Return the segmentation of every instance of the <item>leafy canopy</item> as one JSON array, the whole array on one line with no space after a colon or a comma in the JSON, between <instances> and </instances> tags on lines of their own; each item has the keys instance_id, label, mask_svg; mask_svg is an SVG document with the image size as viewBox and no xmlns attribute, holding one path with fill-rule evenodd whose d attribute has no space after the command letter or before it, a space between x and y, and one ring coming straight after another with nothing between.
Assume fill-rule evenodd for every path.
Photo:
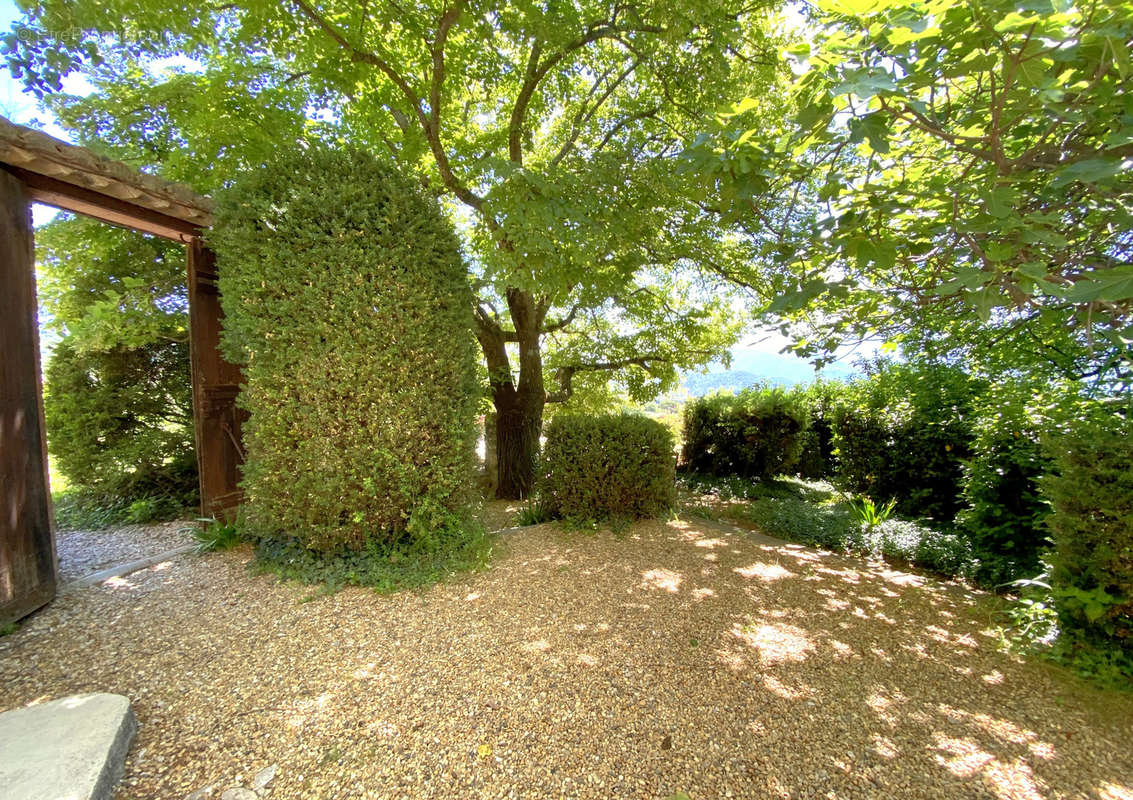
<instances>
[{"instance_id":1,"label":"leafy canopy","mask_svg":"<svg viewBox=\"0 0 1133 800\"><path fill-rule=\"evenodd\" d=\"M962 318L1009 329L1030 324L1055 335L1047 344L1080 348L1085 338L1127 361L1133 296L1133 180L1133 101L1129 52L1133 39L1133 5L1124 0L1072 3L1061 0L984 0L961 4L932 0L823 0L806 20L806 39L789 48L798 72L789 120L758 127L747 110L758 103L747 99L708 130L687 153L687 166L706 180L702 187L719 212L745 227L761 249L756 267L733 276L761 294L763 314L790 331L804 354L828 353L844 340L878 334L892 341L917 326L940 330Z\"/></svg>"},{"instance_id":2,"label":"leafy canopy","mask_svg":"<svg viewBox=\"0 0 1133 800\"><path fill-rule=\"evenodd\" d=\"M737 331L723 284L703 281L694 266L737 267L751 258L746 239L724 236L716 220L690 199L690 178L673 170L673 160L710 111L740 93L764 91L775 81L777 57L764 5L725 0L648 3L495 4L476 2L359 5L344 1L253 2L186 9L162 0L130 0L113 4L48 0L30 4L27 18L6 44L9 64L86 138L102 138L130 157L208 190L267 160L279 142L316 136L391 155L449 203L477 277L479 325L515 343L529 319L516 319L508 291L533 294L537 336L550 338L546 368L559 378L555 400L569 398L576 373L621 370L631 395L646 396L674 383L677 368L705 364L733 344ZM90 98L61 97L61 77L76 69L87 75L98 91Z\"/></svg>"}]
</instances>

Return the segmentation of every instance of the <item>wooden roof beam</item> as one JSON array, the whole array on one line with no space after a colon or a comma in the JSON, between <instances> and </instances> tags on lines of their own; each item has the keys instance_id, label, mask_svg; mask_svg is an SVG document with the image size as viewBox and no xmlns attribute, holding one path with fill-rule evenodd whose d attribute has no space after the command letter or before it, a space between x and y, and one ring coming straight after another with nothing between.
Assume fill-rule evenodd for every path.
<instances>
[{"instance_id":1,"label":"wooden roof beam","mask_svg":"<svg viewBox=\"0 0 1133 800\"><path fill-rule=\"evenodd\" d=\"M178 242L184 243L201 234L201 227L181 219L164 214L94 190L88 189L44 175L19 168L9 167L9 171L23 182L29 199L65 210L84 215L118 226L138 230Z\"/></svg>"}]
</instances>

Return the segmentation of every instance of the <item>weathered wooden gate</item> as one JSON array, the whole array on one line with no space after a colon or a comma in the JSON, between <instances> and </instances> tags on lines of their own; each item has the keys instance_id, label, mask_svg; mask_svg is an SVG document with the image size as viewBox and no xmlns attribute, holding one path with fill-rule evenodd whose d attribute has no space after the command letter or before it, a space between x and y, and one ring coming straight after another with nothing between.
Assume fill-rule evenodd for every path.
<instances>
[{"instance_id":1,"label":"weathered wooden gate","mask_svg":"<svg viewBox=\"0 0 1133 800\"><path fill-rule=\"evenodd\" d=\"M239 465L243 460L241 427L246 415L234 405L241 379L240 369L225 360L218 349L222 318L214 258L200 237L211 222L211 202L182 186L163 181L0 117L0 624L18 619L50 601L56 593L57 567L48 476L40 371L31 202L39 202L186 244L195 435L203 514L228 518L240 504Z\"/></svg>"}]
</instances>

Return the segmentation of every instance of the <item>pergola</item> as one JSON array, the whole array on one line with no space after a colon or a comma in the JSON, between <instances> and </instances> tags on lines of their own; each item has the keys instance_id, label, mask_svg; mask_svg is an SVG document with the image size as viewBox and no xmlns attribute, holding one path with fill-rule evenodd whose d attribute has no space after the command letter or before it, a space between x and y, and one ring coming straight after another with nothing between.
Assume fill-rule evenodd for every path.
<instances>
[{"instance_id":1,"label":"pergola","mask_svg":"<svg viewBox=\"0 0 1133 800\"><path fill-rule=\"evenodd\" d=\"M18 619L52 600L56 593L57 563L48 475L40 366L31 203L38 202L178 242L186 245L194 419L203 514L226 518L239 505L238 470L243 458L241 428L245 415L235 404L241 378L240 368L227 362L218 351L221 315L214 256L200 237L212 222L212 202L184 186L159 179L0 117L0 624Z\"/></svg>"}]
</instances>

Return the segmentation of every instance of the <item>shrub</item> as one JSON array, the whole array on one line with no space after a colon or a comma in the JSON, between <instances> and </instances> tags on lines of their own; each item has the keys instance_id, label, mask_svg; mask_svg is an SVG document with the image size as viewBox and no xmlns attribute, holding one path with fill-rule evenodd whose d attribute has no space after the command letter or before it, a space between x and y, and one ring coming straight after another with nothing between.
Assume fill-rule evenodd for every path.
<instances>
[{"instance_id":1,"label":"shrub","mask_svg":"<svg viewBox=\"0 0 1133 800\"><path fill-rule=\"evenodd\" d=\"M191 393L187 343L173 341L155 342L135 347L118 346L106 351L78 352L70 336L57 345L46 371L45 413L47 420L49 450L55 466L70 484L72 507L131 510L129 514L110 513L106 523L125 517L134 523L175 516L186 507L198 504L197 468L193 440Z\"/></svg>"},{"instance_id":2,"label":"shrub","mask_svg":"<svg viewBox=\"0 0 1133 800\"><path fill-rule=\"evenodd\" d=\"M710 475L765 479L790 471L798 461L809 421L806 404L801 394L782 388L748 388L735 395L715 394L700 398L685 404L684 416L682 463L689 471Z\"/></svg>"},{"instance_id":3,"label":"shrub","mask_svg":"<svg viewBox=\"0 0 1133 800\"><path fill-rule=\"evenodd\" d=\"M828 480L834 477L837 465L833 437L833 417L835 408L843 393L844 384L830 381L819 381L807 387L802 393L807 405L809 416L809 425L802 435L802 445L797 467L798 474L806 480Z\"/></svg>"},{"instance_id":4,"label":"shrub","mask_svg":"<svg viewBox=\"0 0 1133 800\"><path fill-rule=\"evenodd\" d=\"M951 522L962 505L963 462L970 454L972 438L971 405L980 385L957 368L941 365L884 364L866 378L852 383L833 414L834 443L839 466L835 482L846 491L869 496L880 502L896 499L898 512L907 516L926 516L942 522Z\"/></svg>"},{"instance_id":5,"label":"shrub","mask_svg":"<svg viewBox=\"0 0 1133 800\"><path fill-rule=\"evenodd\" d=\"M248 174L222 195L210 241L216 250L225 315L223 346L230 360L243 364L246 383L238 402L251 413L244 431L247 455L242 482L249 530L261 537L283 537L279 548L263 547L260 552L292 553L290 544L320 553L406 548L406 552L432 553L459 547L469 514L478 394L471 295L453 227L415 184L369 154L315 148L286 154Z\"/></svg>"},{"instance_id":6,"label":"shrub","mask_svg":"<svg viewBox=\"0 0 1133 800\"><path fill-rule=\"evenodd\" d=\"M676 506L675 470L672 433L662 424L638 414L595 415L558 415L548 424L537 489L538 503L549 515L584 520L652 517L670 510Z\"/></svg>"},{"instance_id":7,"label":"shrub","mask_svg":"<svg viewBox=\"0 0 1133 800\"><path fill-rule=\"evenodd\" d=\"M1039 481L1054 510L1048 521L1054 542L1051 581L1055 606L1063 632L1081 638L1086 642L1124 650L1133 656L1133 420L1116 414L1099 411L1053 435L1045 442L1055 470Z\"/></svg>"},{"instance_id":8,"label":"shrub","mask_svg":"<svg viewBox=\"0 0 1133 800\"><path fill-rule=\"evenodd\" d=\"M971 457L964 466L963 496L968 506L959 513L957 521L971 543L978 564L973 578L985 585L996 586L1036 575L1041 571L1041 555L1049 546L1049 534L1045 521L1049 507L1038 486L1038 479L1051 465L1040 444L1045 416L1032 406L1031 397L1022 387L1004 385L991 390L979 399L974 417L974 436L971 447Z\"/></svg>"}]
</instances>

